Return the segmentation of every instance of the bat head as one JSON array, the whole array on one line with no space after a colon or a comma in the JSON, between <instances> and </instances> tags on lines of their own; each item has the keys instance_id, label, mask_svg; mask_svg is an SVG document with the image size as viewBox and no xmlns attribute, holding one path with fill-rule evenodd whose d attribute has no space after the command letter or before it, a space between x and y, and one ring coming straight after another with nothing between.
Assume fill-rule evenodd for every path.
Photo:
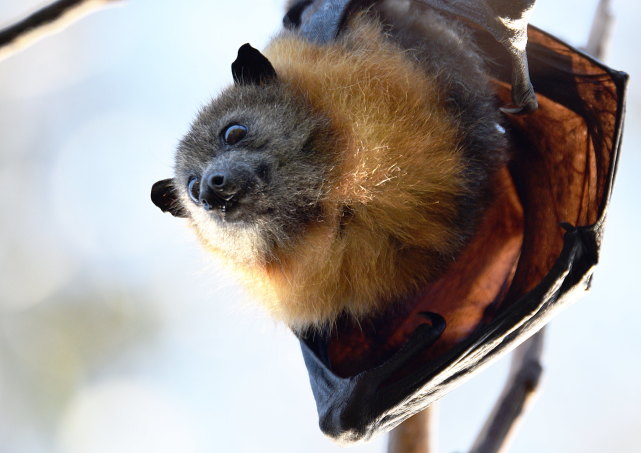
<instances>
[{"instance_id":1,"label":"bat head","mask_svg":"<svg viewBox=\"0 0 641 453\"><path fill-rule=\"evenodd\" d=\"M238 58L231 66L235 83L201 111L180 144L177 152L174 178L157 182L152 189L152 200L159 208L176 216L189 218L205 244L221 251L229 257L242 261L268 260L276 247L291 247L308 223L319 222L324 183L330 166L327 154L319 147L319 138L327 131L327 120L311 111L304 101L295 95L280 81L270 62L257 50L246 44L239 49Z\"/></svg>"}]
</instances>

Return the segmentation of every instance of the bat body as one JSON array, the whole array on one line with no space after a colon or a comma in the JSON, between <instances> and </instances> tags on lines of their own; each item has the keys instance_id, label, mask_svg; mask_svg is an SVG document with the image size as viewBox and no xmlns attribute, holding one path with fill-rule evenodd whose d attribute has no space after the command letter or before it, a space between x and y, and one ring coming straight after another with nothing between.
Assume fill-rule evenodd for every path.
<instances>
[{"instance_id":1,"label":"bat body","mask_svg":"<svg viewBox=\"0 0 641 453\"><path fill-rule=\"evenodd\" d=\"M232 66L235 83L202 110L178 148L174 177L154 184L151 197L161 209L188 219L205 247L237 269L273 314L297 331L328 328L340 315L363 319L409 296L440 275L457 256L474 231L481 212L490 201L493 174L507 159L507 145L494 95L482 58L470 39L466 27L413 2L383 1L350 17L340 34L329 42L319 42L298 29L283 30L262 53L245 44Z\"/></svg>"}]
</instances>

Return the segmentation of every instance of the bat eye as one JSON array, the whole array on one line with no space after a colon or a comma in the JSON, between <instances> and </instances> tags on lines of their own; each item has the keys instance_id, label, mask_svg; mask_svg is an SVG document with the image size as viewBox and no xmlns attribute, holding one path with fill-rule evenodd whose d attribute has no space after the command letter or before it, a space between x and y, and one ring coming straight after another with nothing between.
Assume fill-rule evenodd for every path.
<instances>
[{"instance_id":1,"label":"bat eye","mask_svg":"<svg viewBox=\"0 0 641 453\"><path fill-rule=\"evenodd\" d=\"M223 140L226 145L233 145L243 139L246 135L248 130L246 126L239 124L233 124L228 126L223 130L222 135Z\"/></svg>"},{"instance_id":2,"label":"bat eye","mask_svg":"<svg viewBox=\"0 0 641 453\"><path fill-rule=\"evenodd\" d=\"M188 186L188 192L189 196L194 203L196 204L200 204L199 198L200 190L200 182L198 178L194 176L193 176L189 179Z\"/></svg>"}]
</instances>

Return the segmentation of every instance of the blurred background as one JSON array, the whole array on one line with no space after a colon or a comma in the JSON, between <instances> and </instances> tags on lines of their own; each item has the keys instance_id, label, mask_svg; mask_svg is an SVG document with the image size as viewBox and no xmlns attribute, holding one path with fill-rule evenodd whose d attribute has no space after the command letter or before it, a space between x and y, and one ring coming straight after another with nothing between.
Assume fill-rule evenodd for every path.
<instances>
[{"instance_id":1,"label":"blurred background","mask_svg":"<svg viewBox=\"0 0 641 453\"><path fill-rule=\"evenodd\" d=\"M174 148L200 106L231 82L229 67L239 46L248 41L260 49L280 26L283 0L239 0L224 2L136 0L97 12L0 63L0 453L330 452L343 450L322 435L298 343L290 331L272 322L236 285L232 277L209 262L182 221L161 213L148 199L152 182L171 176ZM605 61L631 75L626 132L601 260L591 293L562 313L548 329L542 390L527 414L510 452L572 452L637 451L641 442L641 335L638 330L641 313L638 286L641 246L635 235L641 223L640 92L641 61L638 57L641 4L635 0L613 0L615 22ZM438 433L442 453L467 450L507 377L508 358L504 358L441 400ZM586 43L597 0L539 0L531 22L577 46ZM7 24L42 4L36 0L3 0L0 4L0 23ZM354 452L384 452L387 439L380 437L369 443L349 448Z\"/></svg>"}]
</instances>

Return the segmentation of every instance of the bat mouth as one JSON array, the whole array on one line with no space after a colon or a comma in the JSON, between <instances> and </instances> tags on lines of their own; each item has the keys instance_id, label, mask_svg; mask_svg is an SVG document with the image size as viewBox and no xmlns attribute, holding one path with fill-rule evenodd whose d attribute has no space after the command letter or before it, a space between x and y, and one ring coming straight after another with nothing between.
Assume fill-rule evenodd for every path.
<instances>
[{"instance_id":1,"label":"bat mouth","mask_svg":"<svg viewBox=\"0 0 641 453\"><path fill-rule=\"evenodd\" d=\"M241 197L224 197L210 198L207 203L203 203L202 207L209 215L211 219L220 224L234 224L234 226L253 225L257 222L259 215L256 211L256 200L246 194Z\"/></svg>"},{"instance_id":2,"label":"bat mouth","mask_svg":"<svg viewBox=\"0 0 641 453\"><path fill-rule=\"evenodd\" d=\"M203 204L203 208L210 213L210 216L216 221L224 223L239 223L247 220L246 210L241 208L239 200L225 200L221 198L221 199L214 202L210 202L206 204Z\"/></svg>"},{"instance_id":3,"label":"bat mouth","mask_svg":"<svg viewBox=\"0 0 641 453\"><path fill-rule=\"evenodd\" d=\"M234 211L238 206L238 200L234 199L234 195L224 196L215 194L209 196L209 198L201 200L201 205L204 210L209 211L218 212L224 215L229 212Z\"/></svg>"}]
</instances>

